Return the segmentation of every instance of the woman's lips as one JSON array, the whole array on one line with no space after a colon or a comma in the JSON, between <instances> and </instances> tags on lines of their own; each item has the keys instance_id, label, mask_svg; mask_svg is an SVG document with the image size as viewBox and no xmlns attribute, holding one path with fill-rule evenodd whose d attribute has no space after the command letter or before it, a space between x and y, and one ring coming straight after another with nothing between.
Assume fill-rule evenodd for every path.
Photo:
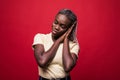
<instances>
[{"instance_id":1,"label":"woman's lips","mask_svg":"<svg viewBox=\"0 0 120 80\"><path fill-rule=\"evenodd\" d=\"M52 31L54 35L55 34L58 32L55 30Z\"/></svg>"}]
</instances>

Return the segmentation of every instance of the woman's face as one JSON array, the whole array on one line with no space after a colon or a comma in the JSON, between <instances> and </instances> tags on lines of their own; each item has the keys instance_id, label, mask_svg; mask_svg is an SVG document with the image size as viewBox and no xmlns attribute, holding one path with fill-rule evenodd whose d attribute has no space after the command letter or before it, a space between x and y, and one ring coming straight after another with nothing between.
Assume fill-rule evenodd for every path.
<instances>
[{"instance_id":1,"label":"woman's face","mask_svg":"<svg viewBox=\"0 0 120 80\"><path fill-rule=\"evenodd\" d=\"M71 21L64 15L62 14L58 14L55 18L55 19L52 26L52 35L56 40L58 38L67 31L70 26Z\"/></svg>"}]
</instances>

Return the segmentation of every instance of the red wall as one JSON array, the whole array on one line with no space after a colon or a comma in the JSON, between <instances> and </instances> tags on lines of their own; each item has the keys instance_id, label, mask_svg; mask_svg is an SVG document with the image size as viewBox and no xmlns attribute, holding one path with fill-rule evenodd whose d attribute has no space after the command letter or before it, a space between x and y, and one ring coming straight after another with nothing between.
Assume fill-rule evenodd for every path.
<instances>
[{"instance_id":1,"label":"red wall","mask_svg":"<svg viewBox=\"0 0 120 80\"><path fill-rule=\"evenodd\" d=\"M119 17L120 11L120 5L119 7L120 1L118 0L0 0L0 80L37 80L38 77L37 66L36 62L34 58L33 52L31 47L33 40L34 35L39 32L43 33L47 33L51 31L51 25L54 18L59 9L66 8L68 8L72 10L77 14L78 18L78 39L80 44L81 50L78 61L76 67L72 70L71 74L73 80L120 80L120 15Z\"/></svg>"}]
</instances>

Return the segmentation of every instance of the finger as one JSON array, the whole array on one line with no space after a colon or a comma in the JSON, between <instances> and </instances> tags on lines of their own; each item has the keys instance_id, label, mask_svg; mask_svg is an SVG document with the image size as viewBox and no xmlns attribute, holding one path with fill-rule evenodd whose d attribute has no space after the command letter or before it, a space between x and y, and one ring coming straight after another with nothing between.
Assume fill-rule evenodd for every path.
<instances>
[{"instance_id":1,"label":"finger","mask_svg":"<svg viewBox=\"0 0 120 80\"><path fill-rule=\"evenodd\" d=\"M70 36L69 35L71 32L73 28L72 26L71 28L69 28L66 34L66 36Z\"/></svg>"},{"instance_id":2,"label":"finger","mask_svg":"<svg viewBox=\"0 0 120 80\"><path fill-rule=\"evenodd\" d=\"M72 25L68 30L66 36L69 36L72 31L74 27L77 22L75 21Z\"/></svg>"},{"instance_id":3,"label":"finger","mask_svg":"<svg viewBox=\"0 0 120 80\"><path fill-rule=\"evenodd\" d=\"M75 24L78 22L75 21L70 28L70 33L75 26Z\"/></svg>"},{"instance_id":4,"label":"finger","mask_svg":"<svg viewBox=\"0 0 120 80\"><path fill-rule=\"evenodd\" d=\"M77 22L76 20L72 25L71 27L74 27Z\"/></svg>"},{"instance_id":5,"label":"finger","mask_svg":"<svg viewBox=\"0 0 120 80\"><path fill-rule=\"evenodd\" d=\"M68 30L68 33L70 33L73 29L76 23L76 20Z\"/></svg>"},{"instance_id":6,"label":"finger","mask_svg":"<svg viewBox=\"0 0 120 80\"><path fill-rule=\"evenodd\" d=\"M73 29L73 27L71 27L68 31L68 35Z\"/></svg>"}]
</instances>

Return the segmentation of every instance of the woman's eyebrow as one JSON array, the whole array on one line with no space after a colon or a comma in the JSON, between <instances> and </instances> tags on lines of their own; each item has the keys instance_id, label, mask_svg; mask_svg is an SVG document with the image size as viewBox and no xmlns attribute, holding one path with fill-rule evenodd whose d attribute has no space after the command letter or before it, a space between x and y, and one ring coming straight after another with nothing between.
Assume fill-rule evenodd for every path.
<instances>
[{"instance_id":1,"label":"woman's eyebrow","mask_svg":"<svg viewBox=\"0 0 120 80\"><path fill-rule=\"evenodd\" d=\"M56 17L55 20L56 21L59 23L61 24L59 25L63 25L68 26L64 23L60 23L57 19Z\"/></svg>"},{"instance_id":2,"label":"woman's eyebrow","mask_svg":"<svg viewBox=\"0 0 120 80\"><path fill-rule=\"evenodd\" d=\"M54 20L58 22L58 20L56 19Z\"/></svg>"}]
</instances>

